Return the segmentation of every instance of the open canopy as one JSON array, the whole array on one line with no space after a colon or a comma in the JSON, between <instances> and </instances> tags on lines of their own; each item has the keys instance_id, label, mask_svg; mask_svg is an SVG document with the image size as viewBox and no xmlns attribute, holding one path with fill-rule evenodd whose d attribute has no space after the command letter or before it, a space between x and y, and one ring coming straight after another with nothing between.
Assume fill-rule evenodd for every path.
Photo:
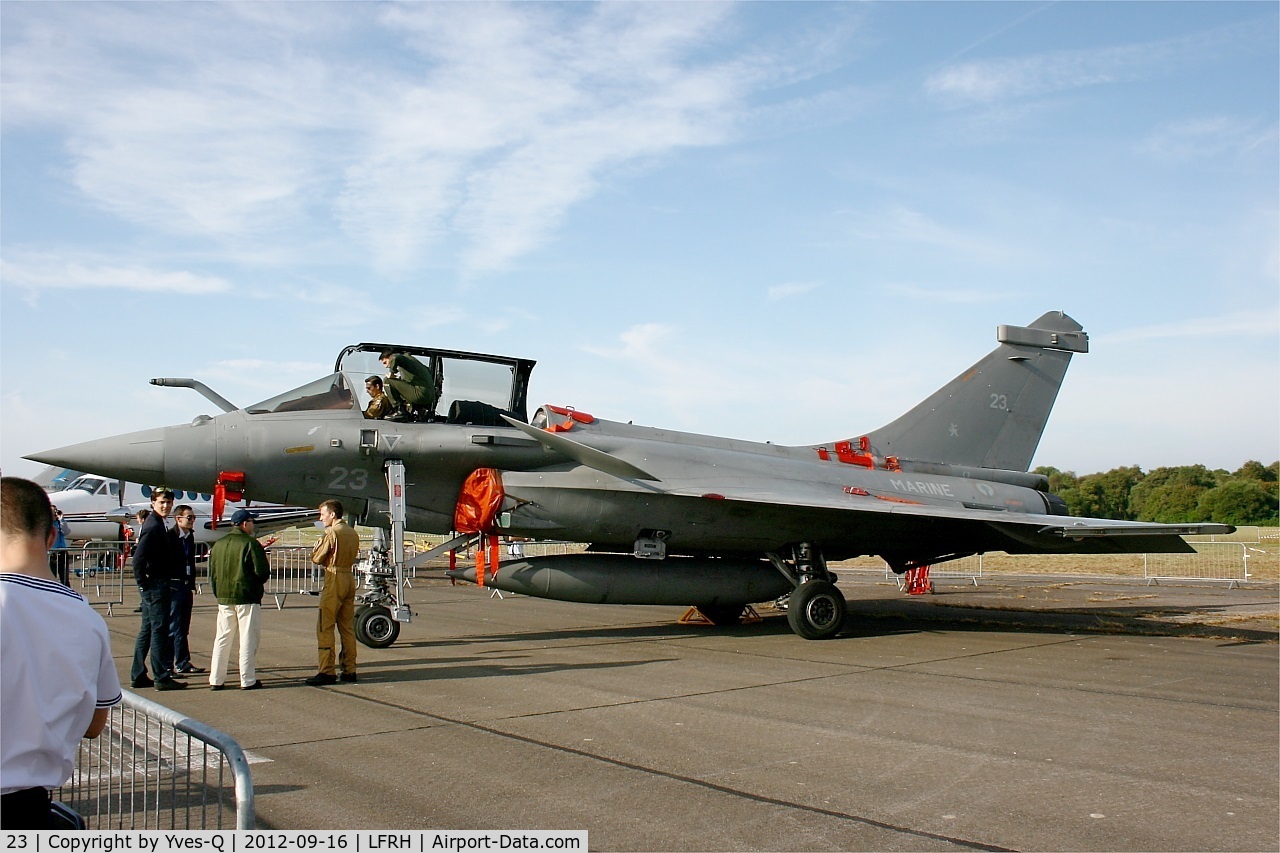
<instances>
[{"instance_id":1,"label":"open canopy","mask_svg":"<svg viewBox=\"0 0 1280 853\"><path fill-rule=\"evenodd\" d=\"M371 376L385 376L386 372L378 357L385 351L392 351L413 357L429 368L436 381L437 399L433 414L436 422L473 423L486 420L501 425L500 412L527 423L527 392L534 361L504 356L392 344L362 343L345 348L338 356L334 373L245 408L251 414L303 411L365 409L370 403L364 380Z\"/></svg>"}]
</instances>

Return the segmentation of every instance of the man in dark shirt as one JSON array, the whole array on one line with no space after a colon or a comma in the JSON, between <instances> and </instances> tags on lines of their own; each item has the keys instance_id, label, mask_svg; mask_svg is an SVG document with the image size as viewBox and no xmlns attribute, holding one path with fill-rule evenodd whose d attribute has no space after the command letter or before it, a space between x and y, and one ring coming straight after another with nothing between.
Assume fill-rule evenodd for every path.
<instances>
[{"instance_id":1,"label":"man in dark shirt","mask_svg":"<svg viewBox=\"0 0 1280 853\"><path fill-rule=\"evenodd\" d=\"M170 594L169 626L172 639L175 671L180 674L194 674L206 671L192 663L188 636L196 582L196 542L194 532L196 517L191 506L185 504L174 507L175 527L167 532L177 559L177 573L169 580Z\"/></svg>"},{"instance_id":2,"label":"man in dark shirt","mask_svg":"<svg viewBox=\"0 0 1280 853\"><path fill-rule=\"evenodd\" d=\"M177 558L166 530L165 521L174 504L173 491L161 487L153 490L151 497L151 512L143 524L132 559L134 575L139 588L142 616L131 669L131 686L135 689L154 686L159 690L185 689L186 684L173 679L173 650L169 624L170 596L169 581L176 573ZM149 651L155 680L148 676L146 666Z\"/></svg>"}]
</instances>

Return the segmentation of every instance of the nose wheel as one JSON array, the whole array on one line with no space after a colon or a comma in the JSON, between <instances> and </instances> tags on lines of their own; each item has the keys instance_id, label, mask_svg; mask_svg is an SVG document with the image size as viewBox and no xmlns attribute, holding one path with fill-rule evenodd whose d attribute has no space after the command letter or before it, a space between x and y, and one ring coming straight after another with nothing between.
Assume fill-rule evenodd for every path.
<instances>
[{"instance_id":1,"label":"nose wheel","mask_svg":"<svg viewBox=\"0 0 1280 853\"><path fill-rule=\"evenodd\" d=\"M393 644L398 637L400 630L400 623L396 621L387 607L380 605L373 605L357 608L354 619L354 630L357 640L364 645L374 648L386 648Z\"/></svg>"}]
</instances>

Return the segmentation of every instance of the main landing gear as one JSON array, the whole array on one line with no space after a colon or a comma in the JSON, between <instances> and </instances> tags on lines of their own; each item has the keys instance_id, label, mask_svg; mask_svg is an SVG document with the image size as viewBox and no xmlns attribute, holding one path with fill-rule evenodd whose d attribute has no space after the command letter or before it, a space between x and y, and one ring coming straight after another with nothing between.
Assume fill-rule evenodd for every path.
<instances>
[{"instance_id":1,"label":"main landing gear","mask_svg":"<svg viewBox=\"0 0 1280 853\"><path fill-rule=\"evenodd\" d=\"M793 632L805 639L817 640L833 638L843 629L846 613L846 600L835 584L836 578L828 569L820 550L809 543L800 543L791 547L786 558L774 551L766 554L774 566L796 585L796 589L790 594L787 609L788 622Z\"/></svg>"}]
</instances>

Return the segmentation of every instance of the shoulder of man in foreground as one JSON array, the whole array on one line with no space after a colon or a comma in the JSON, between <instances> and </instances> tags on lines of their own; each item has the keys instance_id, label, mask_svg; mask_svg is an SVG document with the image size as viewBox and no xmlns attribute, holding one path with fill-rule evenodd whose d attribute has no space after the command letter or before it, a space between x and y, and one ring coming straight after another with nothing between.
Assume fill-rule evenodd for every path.
<instances>
[{"instance_id":1,"label":"shoulder of man in foreground","mask_svg":"<svg viewBox=\"0 0 1280 853\"><path fill-rule=\"evenodd\" d=\"M0 569L0 583L66 596L81 601L88 607L88 601L83 595L64 585L51 575L47 567L7 566Z\"/></svg>"}]
</instances>

